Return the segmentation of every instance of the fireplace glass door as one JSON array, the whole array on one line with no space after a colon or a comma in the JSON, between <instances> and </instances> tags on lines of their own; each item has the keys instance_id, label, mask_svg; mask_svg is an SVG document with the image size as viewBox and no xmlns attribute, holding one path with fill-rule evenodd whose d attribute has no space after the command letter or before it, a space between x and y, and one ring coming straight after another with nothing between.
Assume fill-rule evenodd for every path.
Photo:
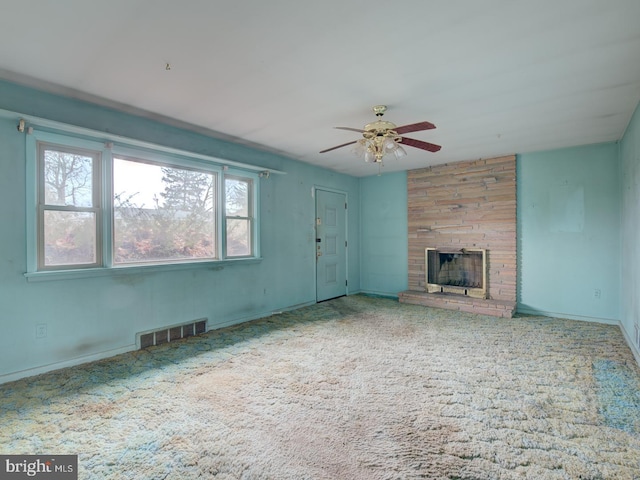
<instances>
[{"instance_id":1,"label":"fireplace glass door","mask_svg":"<svg viewBox=\"0 0 640 480\"><path fill-rule=\"evenodd\" d=\"M486 249L461 249L457 250L447 249L425 248L426 278L427 293L445 293L465 295L477 298L486 298Z\"/></svg>"}]
</instances>

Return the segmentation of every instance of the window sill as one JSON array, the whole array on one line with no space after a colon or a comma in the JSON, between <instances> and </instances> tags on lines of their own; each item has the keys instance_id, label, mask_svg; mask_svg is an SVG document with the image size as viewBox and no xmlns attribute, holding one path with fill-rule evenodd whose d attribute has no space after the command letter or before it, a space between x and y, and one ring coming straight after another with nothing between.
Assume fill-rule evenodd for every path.
<instances>
[{"instance_id":1,"label":"window sill","mask_svg":"<svg viewBox=\"0 0 640 480\"><path fill-rule=\"evenodd\" d=\"M238 258L240 259L199 262L182 263L155 265L143 265L123 266L108 268L95 268L33 272L28 272L24 274L28 282L38 282L45 281L66 280L84 278L147 274L162 272L182 270L211 270L216 271L221 270L228 266L257 264L261 262L263 258Z\"/></svg>"}]
</instances>

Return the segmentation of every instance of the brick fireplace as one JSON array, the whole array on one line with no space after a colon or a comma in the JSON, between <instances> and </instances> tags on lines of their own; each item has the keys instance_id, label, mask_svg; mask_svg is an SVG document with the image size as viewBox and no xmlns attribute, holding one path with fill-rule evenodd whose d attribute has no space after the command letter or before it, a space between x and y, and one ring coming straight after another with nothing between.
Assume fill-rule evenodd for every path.
<instances>
[{"instance_id":1,"label":"brick fireplace","mask_svg":"<svg viewBox=\"0 0 640 480\"><path fill-rule=\"evenodd\" d=\"M440 165L408 172L409 276L409 289L398 294L401 302L466 311L510 318L516 309L516 156L496 158Z\"/></svg>"}]
</instances>

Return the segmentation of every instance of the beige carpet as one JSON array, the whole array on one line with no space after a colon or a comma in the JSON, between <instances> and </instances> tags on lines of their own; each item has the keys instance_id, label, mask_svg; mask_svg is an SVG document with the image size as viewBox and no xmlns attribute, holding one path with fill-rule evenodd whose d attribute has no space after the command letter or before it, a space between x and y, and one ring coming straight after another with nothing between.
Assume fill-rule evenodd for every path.
<instances>
[{"instance_id":1,"label":"beige carpet","mask_svg":"<svg viewBox=\"0 0 640 480\"><path fill-rule=\"evenodd\" d=\"M0 454L78 454L80 479L334 479L357 480L394 479L640 479L640 370L617 327L538 317L499 319L402 304L388 300L355 295L164 346L0 386Z\"/></svg>"}]
</instances>

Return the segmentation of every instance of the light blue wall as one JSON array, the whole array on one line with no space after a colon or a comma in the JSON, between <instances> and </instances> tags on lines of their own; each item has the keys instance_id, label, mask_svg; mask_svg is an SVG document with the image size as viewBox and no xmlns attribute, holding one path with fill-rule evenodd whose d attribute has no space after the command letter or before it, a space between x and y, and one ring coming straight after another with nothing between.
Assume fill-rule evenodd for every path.
<instances>
[{"instance_id":1,"label":"light blue wall","mask_svg":"<svg viewBox=\"0 0 640 480\"><path fill-rule=\"evenodd\" d=\"M0 334L0 382L14 378L135 348L135 333L207 316L212 327L238 322L315 301L314 186L343 191L348 195L349 290L394 296L407 288L407 197L405 172L358 179L136 116L0 81L0 108L194 152L287 171L287 176L274 175L261 183L262 262L256 264L121 276L31 283L26 281L25 190L25 141L12 120L0 120ZM607 144L520 155L518 161L519 310L588 319L621 320L629 338L640 319L639 281L640 253L640 116L637 111L620 146ZM35 339L35 325L46 322L49 332L45 339ZM594 296L595 288L601 291L600 299Z\"/></svg>"},{"instance_id":2,"label":"light blue wall","mask_svg":"<svg viewBox=\"0 0 640 480\"><path fill-rule=\"evenodd\" d=\"M17 132L14 120L0 120L0 283L0 382L45 370L105 356L135 348L135 333L206 317L212 327L239 322L315 301L315 203L312 193L315 185L345 192L352 203L358 204L360 187L358 179L170 126L155 121L0 81L0 108L226 159L265 166L288 172L261 180L261 250L263 261L255 264L226 266L222 269L201 268L130 275L36 282L28 282L24 275L26 270L25 197L25 136ZM359 208L351 208L348 216L349 260L348 283L351 292L360 290ZM48 337L35 339L36 324L47 323Z\"/></svg>"},{"instance_id":3,"label":"light blue wall","mask_svg":"<svg viewBox=\"0 0 640 480\"><path fill-rule=\"evenodd\" d=\"M617 143L610 143L520 155L517 160L518 270L518 311L589 320L616 322L620 319L620 272L621 268L620 245L620 166ZM407 216L406 173L361 178L361 289L366 292L394 295L407 288ZM595 289L600 290L600 298L595 297Z\"/></svg>"},{"instance_id":4,"label":"light blue wall","mask_svg":"<svg viewBox=\"0 0 640 480\"><path fill-rule=\"evenodd\" d=\"M622 176L622 284L621 290L622 294L621 321L629 343L634 346L636 357L640 360L640 345L636 344L635 331L636 326L640 326L640 104L634 114L621 143L620 151Z\"/></svg>"},{"instance_id":5,"label":"light blue wall","mask_svg":"<svg viewBox=\"0 0 640 480\"><path fill-rule=\"evenodd\" d=\"M620 204L620 163L618 159L618 144L609 143L520 155L517 159L517 199L519 276L518 311L594 320L616 322L620 319Z\"/></svg>"},{"instance_id":6,"label":"light blue wall","mask_svg":"<svg viewBox=\"0 0 640 480\"><path fill-rule=\"evenodd\" d=\"M405 171L400 173L387 174L362 178L360 182L361 239L361 288L363 292L391 296L395 296L408 288L407 185L407 176Z\"/></svg>"}]
</instances>

